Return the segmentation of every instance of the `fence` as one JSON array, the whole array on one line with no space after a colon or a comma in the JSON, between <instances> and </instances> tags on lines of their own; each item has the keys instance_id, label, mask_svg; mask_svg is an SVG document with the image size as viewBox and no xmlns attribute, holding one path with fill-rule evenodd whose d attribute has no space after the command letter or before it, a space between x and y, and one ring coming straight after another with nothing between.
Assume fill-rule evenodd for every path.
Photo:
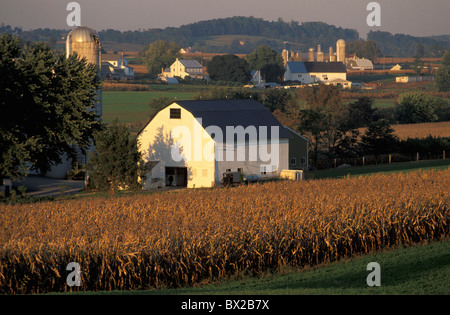
<instances>
[{"instance_id":1,"label":"fence","mask_svg":"<svg viewBox=\"0 0 450 315\"><path fill-rule=\"evenodd\" d=\"M374 155L366 155L358 157L352 158L335 158L331 160L326 160L322 159L318 161L318 169L324 169L342 167L352 167L374 165L384 164L388 164L400 162L408 162L428 160L433 160L446 159L446 152L444 149L441 154L432 154L430 153L426 154L418 152L414 154L400 154L398 153Z\"/></svg>"}]
</instances>

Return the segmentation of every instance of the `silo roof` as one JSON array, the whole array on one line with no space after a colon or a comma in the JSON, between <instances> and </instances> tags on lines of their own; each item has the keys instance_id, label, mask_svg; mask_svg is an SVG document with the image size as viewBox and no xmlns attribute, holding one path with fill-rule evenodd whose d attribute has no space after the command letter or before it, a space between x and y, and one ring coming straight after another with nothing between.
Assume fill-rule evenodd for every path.
<instances>
[{"instance_id":1,"label":"silo roof","mask_svg":"<svg viewBox=\"0 0 450 315\"><path fill-rule=\"evenodd\" d=\"M91 42L95 41L94 36L94 30L88 27L84 26L79 26L71 31L68 36L69 37L70 37L72 42Z\"/></svg>"}]
</instances>

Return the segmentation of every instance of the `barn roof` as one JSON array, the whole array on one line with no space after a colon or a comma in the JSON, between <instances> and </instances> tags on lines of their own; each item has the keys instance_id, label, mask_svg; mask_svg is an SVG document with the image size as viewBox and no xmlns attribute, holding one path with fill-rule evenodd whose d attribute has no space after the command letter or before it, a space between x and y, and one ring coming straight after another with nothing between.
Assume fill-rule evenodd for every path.
<instances>
[{"instance_id":1,"label":"barn roof","mask_svg":"<svg viewBox=\"0 0 450 315\"><path fill-rule=\"evenodd\" d=\"M304 62L304 65L308 73L345 73L346 71L345 65L341 62Z\"/></svg>"},{"instance_id":2,"label":"barn roof","mask_svg":"<svg viewBox=\"0 0 450 315\"><path fill-rule=\"evenodd\" d=\"M291 73L345 73L346 71L345 65L341 62L287 62L286 67L289 67Z\"/></svg>"},{"instance_id":3,"label":"barn roof","mask_svg":"<svg viewBox=\"0 0 450 315\"><path fill-rule=\"evenodd\" d=\"M259 132L261 127L267 127L267 138L271 140L271 126L279 126L279 138L290 138L291 136L283 127L268 109L259 103L253 100L198 100L196 101L177 101L175 103L192 113L194 117L202 119L202 125L205 129L210 126L217 126L222 130L224 138L226 135L226 127L230 126L234 127L239 126L246 128L250 126L255 126L257 131L258 140L260 136Z\"/></svg>"},{"instance_id":4,"label":"barn roof","mask_svg":"<svg viewBox=\"0 0 450 315\"><path fill-rule=\"evenodd\" d=\"M253 100L196 100L194 101L177 101L169 105L177 104L191 113L196 118L201 118L203 129L212 126L217 126L222 130L224 139L226 136L226 127L229 126L235 127L241 125L244 129L250 126L256 126L258 140L260 137L260 127L267 127L267 139L271 139L271 126L279 126L279 138L291 138L291 136L267 108ZM148 124L138 133L141 134Z\"/></svg>"}]
</instances>

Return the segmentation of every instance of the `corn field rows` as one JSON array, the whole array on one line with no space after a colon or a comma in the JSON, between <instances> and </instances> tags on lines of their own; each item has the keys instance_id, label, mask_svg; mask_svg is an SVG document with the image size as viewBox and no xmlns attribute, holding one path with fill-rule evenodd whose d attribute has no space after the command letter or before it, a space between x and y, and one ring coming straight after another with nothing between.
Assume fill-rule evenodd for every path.
<instances>
[{"instance_id":1,"label":"corn field rows","mask_svg":"<svg viewBox=\"0 0 450 315\"><path fill-rule=\"evenodd\" d=\"M23 205L0 205L0 293L36 293L77 290L120 290L186 286L216 281L226 277L247 274L256 275L285 266L305 266L334 261L346 256L368 253L382 248L434 239L440 239L449 235L450 170L444 170L333 180L315 180L299 182L282 181L224 189L202 190L89 199L47 202ZM67 286L67 265L71 262L79 262L81 269L81 287Z\"/></svg>"}]
</instances>

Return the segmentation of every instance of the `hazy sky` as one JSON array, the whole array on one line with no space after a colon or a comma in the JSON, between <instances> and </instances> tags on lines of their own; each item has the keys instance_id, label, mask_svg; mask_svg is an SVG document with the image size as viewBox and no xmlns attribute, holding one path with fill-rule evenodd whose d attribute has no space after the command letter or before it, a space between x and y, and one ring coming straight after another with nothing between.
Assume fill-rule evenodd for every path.
<instances>
[{"instance_id":1,"label":"hazy sky","mask_svg":"<svg viewBox=\"0 0 450 315\"><path fill-rule=\"evenodd\" d=\"M252 16L269 20L276 20L280 17L285 21L321 21L341 27L356 29L360 34L363 39L370 29L421 36L450 34L450 0L377 0L381 7L381 27L369 27L366 23L366 19L369 12L366 7L370 0L208 0L77 0L81 7L81 23L97 30L107 29L128 30L156 28L163 28L169 26L178 26L202 20L235 16ZM70 0L0 0L0 22L14 26L20 26L24 29L37 28L69 28L66 23L66 19L69 12L65 9Z\"/></svg>"}]
</instances>

